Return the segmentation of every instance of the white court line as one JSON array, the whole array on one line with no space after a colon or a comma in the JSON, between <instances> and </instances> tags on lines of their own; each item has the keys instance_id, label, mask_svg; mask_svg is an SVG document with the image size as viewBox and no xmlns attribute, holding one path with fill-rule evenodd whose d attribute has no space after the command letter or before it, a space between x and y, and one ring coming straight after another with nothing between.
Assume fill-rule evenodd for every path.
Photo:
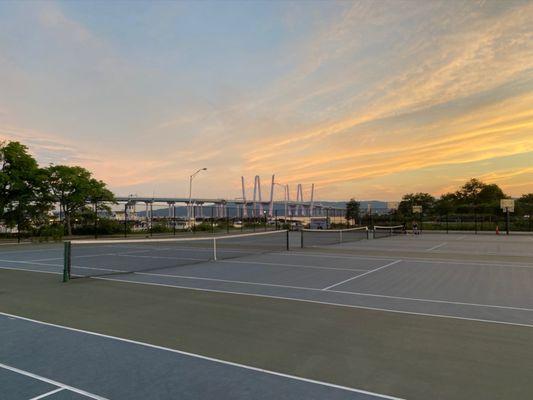
<instances>
[{"instance_id":1,"label":"white court line","mask_svg":"<svg viewBox=\"0 0 533 400\"><path fill-rule=\"evenodd\" d=\"M441 264L473 265L488 266L501 266L523 268L533 268L533 265L524 265L513 262L499 262L495 263L490 261L484 262L474 262L466 260L464 261L453 260L448 260L444 258L431 258L409 257L401 257L406 262L419 262ZM291 253L269 253L282 256L300 256L316 258L332 258L356 260L377 260L384 261L397 259L397 257L390 256L386 257L358 255L334 255L319 253L307 253L295 251Z\"/></svg>"},{"instance_id":2,"label":"white court line","mask_svg":"<svg viewBox=\"0 0 533 400\"><path fill-rule=\"evenodd\" d=\"M440 264L467 265L478 266L497 266L519 268L533 268L533 265L523 265L515 263L498 262L500 263L486 262L454 261L450 260L440 259L410 258L403 257L404 261L409 262L421 263ZM293 253L292 254L284 253L267 253L268 255L281 256L298 256L300 255L305 257L320 258L346 259L353 260L371 260L384 261L393 260L396 258L390 257L354 256L338 256L326 254L314 253ZM62 266L62 264L53 264L37 262L39 260L29 261L25 261L4 259L0 259L0 262L31 264L49 266ZM176 259L196 261L207 261L203 259L187 258L176 258ZM77 267L80 268L92 269L90 267ZM218 260L220 261L229 262L229 260ZM61 260L64 258L55 258ZM354 269L352 270L356 271L359 269ZM259 260L257 263L261 263Z\"/></svg>"},{"instance_id":3,"label":"white court line","mask_svg":"<svg viewBox=\"0 0 533 400\"><path fill-rule=\"evenodd\" d=\"M255 286L267 286L294 289L309 291L329 291L327 292L366 297L370 297L431 303L458 305L485 308L491 308L518 311L533 312L533 309L528 308L487 304L450 301L387 295L358 292L354 292L303 287L298 286L260 283L246 281L228 280L213 278L209 278L145 272L135 272L93 268L97 270L103 270L115 272L124 272L124 274L144 275L158 277L166 277L182 279L199 280L228 283L232 283ZM116 281L120 282L142 284L193 290L224 293L246 295L262 297L270 297L279 298L275 296L221 290L197 288L193 287L169 284L163 284L148 282L142 282L101 276L97 277L88 277L88 278L95 279ZM0 269L53 274L61 275L61 272L56 272L8 267L0 266ZM351 307L353 306L340 303L333 303L334 305ZM289 298L284 298L298 301L308 301L303 299ZM384 311L389 311L393 312L396 310L378 309ZM82 275L72 274L78 277L85 277ZM364 274L362 274L349 279L351 280ZM387 265L379 268L383 268L390 265ZM79 267L90 269L89 267ZM339 283L332 286L341 285ZM368 308L362 306L359 308ZM440 316L436 313L435 316ZM374 270L367 272L373 272Z\"/></svg>"},{"instance_id":4,"label":"white court line","mask_svg":"<svg viewBox=\"0 0 533 400\"><path fill-rule=\"evenodd\" d=\"M0 262L16 263L34 265L50 266L54 266L55 267L60 266L60 264L55 264L43 263L32 261L22 261L16 260L0 259Z\"/></svg>"},{"instance_id":5,"label":"white court line","mask_svg":"<svg viewBox=\"0 0 533 400\"><path fill-rule=\"evenodd\" d=\"M425 250L428 251L429 251L437 249L446 245L447 245L447 242L446 242L439 244Z\"/></svg>"},{"instance_id":6,"label":"white court line","mask_svg":"<svg viewBox=\"0 0 533 400\"><path fill-rule=\"evenodd\" d=\"M496 263L488 261L486 262L459 261L442 259L431 259L411 257L403 257L403 261L418 263L441 264L464 265L478 266L524 268L533 268L533 265L524 265L513 262L500 262ZM316 258L330 258L337 259L360 260L372 260L383 261L394 260L397 258L391 257L367 256L336 255L317 253L307 253L294 251L291 253L267 253L263 254L278 256L298 256ZM0 262L31 264L49 266L63 266L58 264L51 264L35 262L39 260L29 261L24 261L4 259L0 259ZM202 259L188 258L188 260L195 261L207 261ZM78 268L92 269L89 267L83 267L79 266ZM54 258L60 260L63 258ZM228 260L219 260L225 262ZM175 258L178 259L186 259L184 258ZM106 269L104 268L95 268L98 269ZM117 271L121 273L125 271ZM357 271L357 269L352 270Z\"/></svg>"},{"instance_id":7,"label":"white court line","mask_svg":"<svg viewBox=\"0 0 533 400\"><path fill-rule=\"evenodd\" d=\"M332 290L327 290L328 292L365 297L385 298L389 299L402 300L431 303L458 305L485 308L504 309L518 311L533 312L533 309L520 307L506 306L487 304L450 301L396 296L369 293ZM308 287L304 287L251 282L245 281L227 280L212 278L207 278L143 272L130 272L126 274L142 275L158 277L166 277L183 279L213 281L215 282L232 283L255 286L268 286L311 291L325 291L325 289L320 289ZM300 301L308 301L304 299L288 298L259 294L255 294L222 290L197 288L188 286L137 281L128 280L108 277L88 277L94 279L106 280L130 283L150 285L203 291L234 294L255 296L260 297L269 297ZM53 274L61 276L62 272L57 272L6 267L0 266L0 269ZM331 304L339 306L343 306L361 308L369 308L364 306L354 306L341 303L326 303L323 304ZM378 310L395 312L396 310L380 309ZM311 301L309 302L323 303L319 301ZM423 314L426 315L435 315L433 314ZM435 316L440 316L436 313ZM82 277L82 275L75 275Z\"/></svg>"},{"instance_id":8,"label":"white court line","mask_svg":"<svg viewBox=\"0 0 533 400\"><path fill-rule=\"evenodd\" d=\"M6 313L0 312L1 315L43 325L105 338L142 346L154 349L161 350L194 358L253 371L294 380L342 390L357 393L364 394L390 400L402 400L401 398L385 395L363 390L320 381L296 376L242 364L183 351L147 343L94 332L65 326L37 320ZM82 393L77 389L58 383L53 383L49 379L49 382L57 386L62 386L69 390L91 397L97 400L107 400L107 399L86 393ZM21 371L25 374L33 377L31 373ZM20 373L16 368L7 367ZM0 364L1 368L5 364ZM41 378L42 381L47 378Z\"/></svg>"},{"instance_id":9,"label":"white court line","mask_svg":"<svg viewBox=\"0 0 533 400\"><path fill-rule=\"evenodd\" d=\"M491 320L476 318L464 317L441 314L433 314L410 311L399 310L376 307L329 302L291 297L240 292L214 289L208 289L185 286L137 281L126 280L122 279L101 277L95 277L95 279L117 282L156 286L189 290L204 292L239 295L280 300L284 300L301 302L339 307L352 308L401 314L450 319L478 322L503 325L517 326L529 328L533 328L533 324L518 323L495 320ZM321 289L306 289L311 290L324 292ZM340 293L355 294L350 292L338 292ZM370 295L378 298L381 295ZM482 306L485 307L500 307L498 306ZM333 293L337 293L337 291L327 291Z\"/></svg>"},{"instance_id":10,"label":"white court line","mask_svg":"<svg viewBox=\"0 0 533 400\"><path fill-rule=\"evenodd\" d=\"M241 261L233 259L228 259L224 260L218 260L217 262L228 263L232 263L255 264L262 265L281 266L312 269L330 270L351 271L360 271L364 272L369 270L367 269L354 269L350 268L332 267L328 267L314 266L294 264L278 263L265 262L257 261Z\"/></svg>"},{"instance_id":11,"label":"white court line","mask_svg":"<svg viewBox=\"0 0 533 400\"><path fill-rule=\"evenodd\" d=\"M399 300L404 300L420 302L445 304L460 305L477 307L503 309L519 311L533 312L533 309L520 307L506 306L476 303L461 302L408 297L387 295L359 292L342 291L336 290L321 289L309 287L303 287L288 285L283 285L263 283L258 283L246 281L227 280L214 278L209 278L189 276L185 276L166 274L161 274L146 272L136 272L135 275L142 275L160 277L167 277L183 279L199 280L228 283L233 283L256 286L267 286L278 287L310 291L318 291L322 292L327 290L328 292L352 295L357 296L383 298ZM384 268L397 263L394 262L379 268ZM92 277L95 279L109 279L104 277ZM119 281L137 283L136 281L124 280ZM362 274L349 279L357 278L365 274ZM345 282L341 282L332 286L336 286ZM155 282L154 285L160 285ZM183 286L174 286L178 288ZM399 263L401 260L397 260ZM185 286L184 288L190 288Z\"/></svg>"},{"instance_id":12,"label":"white court line","mask_svg":"<svg viewBox=\"0 0 533 400\"><path fill-rule=\"evenodd\" d=\"M63 273L61 272L48 271L42 270L38 270L30 269L19 267L12 267L0 266L0 269L10 270L19 271L33 272L40 273L46 273L51 274L60 275Z\"/></svg>"},{"instance_id":13,"label":"white court line","mask_svg":"<svg viewBox=\"0 0 533 400\"><path fill-rule=\"evenodd\" d=\"M108 399L65 384L38 375L33 373L0 363L0 367L25 376L48 383L55 386L71 391L96 400L108 400ZM2 313L0 311L0 315L4 315L9 317L27 320L26 318L23 318L18 316ZM29 321L36 322L38 323L39 321L28 320Z\"/></svg>"},{"instance_id":14,"label":"white court line","mask_svg":"<svg viewBox=\"0 0 533 400\"><path fill-rule=\"evenodd\" d=\"M7 251L3 254L17 254L21 253L25 254L31 252L46 252L55 251L53 252L61 251L61 248L59 247L55 247L57 248L38 249L32 250L27 250Z\"/></svg>"},{"instance_id":15,"label":"white court line","mask_svg":"<svg viewBox=\"0 0 533 400\"><path fill-rule=\"evenodd\" d=\"M104 253L94 254L84 255L72 256L72 258L88 258L102 256L119 256L123 254L134 254L138 253L147 252L151 250L136 250L138 251L133 251L126 253ZM40 259L33 260L38 262L42 261L63 260L63 256L60 257Z\"/></svg>"},{"instance_id":16,"label":"white court line","mask_svg":"<svg viewBox=\"0 0 533 400\"><path fill-rule=\"evenodd\" d=\"M32 244L32 242L19 242L21 243L15 242L12 242L8 243L0 243L0 246L17 245L17 246L20 245L25 245Z\"/></svg>"},{"instance_id":17,"label":"white court line","mask_svg":"<svg viewBox=\"0 0 533 400\"><path fill-rule=\"evenodd\" d=\"M248 261L232 259L226 259L224 260L219 260L216 262L225 263L233 263L252 264L263 265L280 266L310 269L328 270L351 271L360 271L365 272L369 269L342 268L340 267L326 267L303 265L296 264L276 263L256 261ZM122 255L117 255L122 257L143 258L165 259L180 260L200 261L208 263L214 260L192 258L176 257L154 256ZM64 267L60 264L53 264L38 262L40 260L30 261L20 261L4 260L0 259L0 262L4 262L41 265L45 266ZM134 271L132 271L111 269L110 267L85 267L72 265L71 268L77 268L95 270L109 270L107 271L130 273ZM178 265L174 266L160 267L163 269L186 266L188 265ZM63 258L54 258L57 260L61 260Z\"/></svg>"},{"instance_id":18,"label":"white court line","mask_svg":"<svg viewBox=\"0 0 533 400\"><path fill-rule=\"evenodd\" d=\"M112 269L108 267L85 267L81 266L71 265L71 268L85 269L94 270L107 271L125 273L131 273L131 271L120 270ZM0 260L0 262L19 263L31 265L37 265L48 266L59 267L63 268L64 266L61 264L55 264L41 263L25 261ZM31 272L46 272L50 273L50 271L45 271L35 270ZM20 268L19 270L30 271L29 269L24 269ZM17 268L4 268L7 269L11 269L15 270Z\"/></svg>"},{"instance_id":19,"label":"white court line","mask_svg":"<svg viewBox=\"0 0 533 400\"><path fill-rule=\"evenodd\" d=\"M357 279L377 271L391 266L396 264L402 261L403 260L396 260L392 262L375 269L366 272L362 274L360 274L345 280L332 285L324 288L321 290L329 290L333 288L343 284Z\"/></svg>"},{"instance_id":20,"label":"white court line","mask_svg":"<svg viewBox=\"0 0 533 400\"><path fill-rule=\"evenodd\" d=\"M156 276L163 277L167 277L183 279L200 280L228 283L246 284L251 285L276 287L297 289L310 290L321 290L315 288L303 287L287 285L275 284L264 283L244 281L232 280L221 279L215 278L209 278L193 276L189 276L168 274L161 274L146 272L135 272L132 274L139 275ZM93 277L96 278L101 278L99 277Z\"/></svg>"},{"instance_id":21,"label":"white court line","mask_svg":"<svg viewBox=\"0 0 533 400\"><path fill-rule=\"evenodd\" d=\"M94 279L133 284L163 287L224 294L228 294L293 301L334 306L378 311L430 317L445 318L471 321L533 328L533 324L527 324L475 318L463 317L440 314L433 314L382 308L341 303L337 303L280 296L255 293L249 293L225 290L199 288L172 284L167 284L121 279L109 277L91 277ZM359 296L377 297L423 302L449 304L469 306L484 308L509 309L509 310L533 312L533 309L504 306L459 302L455 302L440 300L434 300L381 295L376 294L352 292L330 290L327 292ZM0 267L0 269L46 273L59 275L62 273L56 272L23 269L7 267ZM322 289L290 287L289 288L301 289L311 291L323 291ZM158 274L144 274L147 275L158 276ZM255 285L252 283L248 283L242 282L242 284L246 284Z\"/></svg>"},{"instance_id":22,"label":"white court line","mask_svg":"<svg viewBox=\"0 0 533 400\"><path fill-rule=\"evenodd\" d=\"M42 399L51 395L59 392L65 390L65 388L61 388L61 387L43 394L32 398L28 400L38 400Z\"/></svg>"}]
</instances>

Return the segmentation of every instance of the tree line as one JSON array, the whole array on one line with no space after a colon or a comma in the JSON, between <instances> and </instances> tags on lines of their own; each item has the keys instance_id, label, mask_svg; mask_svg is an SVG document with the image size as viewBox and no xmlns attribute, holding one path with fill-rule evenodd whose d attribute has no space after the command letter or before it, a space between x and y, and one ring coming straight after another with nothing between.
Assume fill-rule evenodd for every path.
<instances>
[{"instance_id":1,"label":"tree line","mask_svg":"<svg viewBox=\"0 0 533 400\"><path fill-rule=\"evenodd\" d=\"M64 229L68 235L72 234L73 221L78 218L87 220L87 214L93 214L107 207L102 202L114 202L114 196L103 181L93 178L91 172L79 166L55 165L41 167L29 152L26 146L16 141L2 141L0 146L0 221L6 228L17 228L18 232L29 231L38 234L50 227L55 222L50 216L56 204L59 204Z\"/></svg>"},{"instance_id":2,"label":"tree line","mask_svg":"<svg viewBox=\"0 0 533 400\"><path fill-rule=\"evenodd\" d=\"M472 214L501 215L500 200L510 198L497 184L487 184L478 179L472 178L460 187L457 191L444 194L437 198L428 193L409 193L404 195L399 203L397 213L400 218L408 218L413 216L413 206L421 206L423 215L430 216L442 216L452 214ZM533 193L521 195L515 202L515 215L522 216L530 216L533 212ZM353 199L347 203L346 210L346 215L347 219L354 221L358 220L361 213L360 207L360 203Z\"/></svg>"}]
</instances>

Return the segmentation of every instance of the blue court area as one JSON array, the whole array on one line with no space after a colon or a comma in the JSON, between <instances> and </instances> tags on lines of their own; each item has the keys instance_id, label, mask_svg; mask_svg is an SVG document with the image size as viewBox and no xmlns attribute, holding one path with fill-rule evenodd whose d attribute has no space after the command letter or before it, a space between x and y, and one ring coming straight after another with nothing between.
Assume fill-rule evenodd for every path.
<instances>
[{"instance_id":1,"label":"blue court area","mask_svg":"<svg viewBox=\"0 0 533 400\"><path fill-rule=\"evenodd\" d=\"M361 391L295 377L155 346L55 326L18 318L3 314L0 318L0 384L3 400L42 399L54 400L65 399L265 399L372 399L387 398Z\"/></svg>"}]
</instances>

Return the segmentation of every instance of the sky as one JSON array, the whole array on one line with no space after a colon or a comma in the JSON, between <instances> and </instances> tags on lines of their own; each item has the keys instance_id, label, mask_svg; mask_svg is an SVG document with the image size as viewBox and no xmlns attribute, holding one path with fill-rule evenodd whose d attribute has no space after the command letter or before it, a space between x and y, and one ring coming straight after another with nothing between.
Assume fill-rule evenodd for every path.
<instances>
[{"instance_id":1,"label":"sky","mask_svg":"<svg viewBox=\"0 0 533 400\"><path fill-rule=\"evenodd\" d=\"M303 184L306 200L313 182L316 200L396 200L408 192L428 192L436 195L455 190L473 176L499 185L512 196L533 192L533 1L300 1L236 2L0 1L0 140L16 140L24 143L43 166L53 163L85 166L119 195L187 196L189 174L202 167L208 168L194 179L194 196L232 199L240 196L240 178L245 176L250 197L254 176L261 175L264 196L272 173L280 184L289 184L294 199L298 182ZM278 186L276 200L283 196Z\"/></svg>"}]
</instances>

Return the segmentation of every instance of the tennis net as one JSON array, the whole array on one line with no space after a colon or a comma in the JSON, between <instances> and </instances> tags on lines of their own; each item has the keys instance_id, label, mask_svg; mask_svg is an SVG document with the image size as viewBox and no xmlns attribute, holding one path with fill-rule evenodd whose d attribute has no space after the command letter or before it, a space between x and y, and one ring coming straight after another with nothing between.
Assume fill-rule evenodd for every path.
<instances>
[{"instance_id":1,"label":"tennis net","mask_svg":"<svg viewBox=\"0 0 533 400\"><path fill-rule=\"evenodd\" d=\"M373 233L373 237L376 239L394 236L395 235L399 235L404 233L404 230L402 225L398 225L396 226L374 226Z\"/></svg>"},{"instance_id":2,"label":"tennis net","mask_svg":"<svg viewBox=\"0 0 533 400\"><path fill-rule=\"evenodd\" d=\"M368 238L368 229L365 225L364 227L359 227L346 229L334 230L310 229L303 229L301 232L301 248L308 247L328 245L338 244L348 242L352 242L362 240Z\"/></svg>"},{"instance_id":3,"label":"tennis net","mask_svg":"<svg viewBox=\"0 0 533 400\"><path fill-rule=\"evenodd\" d=\"M190 265L198 263L242 257L269 252L288 250L288 231L284 230L266 232L221 236L182 238L112 240L77 240L65 242L64 253L64 281L72 278L98 276L144 272L153 272L164 269Z\"/></svg>"}]
</instances>

